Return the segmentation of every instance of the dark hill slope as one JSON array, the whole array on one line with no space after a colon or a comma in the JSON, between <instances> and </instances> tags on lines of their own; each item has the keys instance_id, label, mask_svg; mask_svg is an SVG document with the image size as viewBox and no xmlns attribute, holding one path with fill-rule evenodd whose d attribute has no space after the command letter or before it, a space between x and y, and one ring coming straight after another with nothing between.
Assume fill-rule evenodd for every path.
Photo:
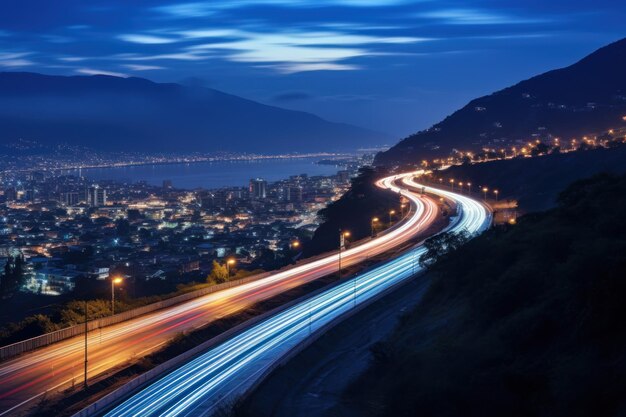
<instances>
[{"instance_id":1,"label":"dark hill slope","mask_svg":"<svg viewBox=\"0 0 626 417\"><path fill-rule=\"evenodd\" d=\"M626 333L624 329L626 308L626 176L600 176L572 184L560 197L558 207L552 211L524 216L517 225L493 229L440 260L433 270L433 283L420 306L408 314L390 339L374 348L374 362L369 370L352 388L346 399L357 415L365 417L452 416L482 417L501 416L601 417L626 415Z\"/></svg>"},{"instance_id":2,"label":"dark hill slope","mask_svg":"<svg viewBox=\"0 0 626 417\"><path fill-rule=\"evenodd\" d=\"M626 38L598 50L571 66L548 72L487 96L476 99L431 128L408 137L377 158L377 163L386 165L414 163L428 157L447 156L453 149L466 150L476 150L484 146L500 147L515 144L515 140L526 141L533 137L558 137L567 139L626 125L622 119L626 114Z\"/></svg>"}]
</instances>

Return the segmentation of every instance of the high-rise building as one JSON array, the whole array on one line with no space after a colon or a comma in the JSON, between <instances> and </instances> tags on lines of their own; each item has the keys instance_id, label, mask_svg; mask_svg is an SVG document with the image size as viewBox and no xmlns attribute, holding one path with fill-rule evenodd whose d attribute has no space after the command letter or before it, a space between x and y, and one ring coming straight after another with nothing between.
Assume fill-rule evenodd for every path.
<instances>
[{"instance_id":1,"label":"high-rise building","mask_svg":"<svg viewBox=\"0 0 626 417\"><path fill-rule=\"evenodd\" d=\"M87 205L94 207L98 207L106 205L106 190L96 185L88 189L87 198Z\"/></svg>"},{"instance_id":2,"label":"high-rise building","mask_svg":"<svg viewBox=\"0 0 626 417\"><path fill-rule=\"evenodd\" d=\"M59 200L61 204L68 206L73 206L78 204L79 202L79 193L77 192L73 192L69 191L71 192L64 192L60 194L60 198Z\"/></svg>"},{"instance_id":3,"label":"high-rise building","mask_svg":"<svg viewBox=\"0 0 626 417\"><path fill-rule=\"evenodd\" d=\"M249 188L250 192L250 199L265 199L267 195L267 181L260 178L251 179Z\"/></svg>"},{"instance_id":4,"label":"high-rise building","mask_svg":"<svg viewBox=\"0 0 626 417\"><path fill-rule=\"evenodd\" d=\"M303 190L301 186L289 186L287 189L287 201L292 202L302 202Z\"/></svg>"},{"instance_id":5,"label":"high-rise building","mask_svg":"<svg viewBox=\"0 0 626 417\"><path fill-rule=\"evenodd\" d=\"M347 170L341 170L337 172L337 177L338 181L343 182L348 182L350 179L350 172Z\"/></svg>"},{"instance_id":6,"label":"high-rise building","mask_svg":"<svg viewBox=\"0 0 626 417\"><path fill-rule=\"evenodd\" d=\"M7 188L4 193L6 201L13 201L17 200L17 190L13 187L9 188Z\"/></svg>"}]
</instances>

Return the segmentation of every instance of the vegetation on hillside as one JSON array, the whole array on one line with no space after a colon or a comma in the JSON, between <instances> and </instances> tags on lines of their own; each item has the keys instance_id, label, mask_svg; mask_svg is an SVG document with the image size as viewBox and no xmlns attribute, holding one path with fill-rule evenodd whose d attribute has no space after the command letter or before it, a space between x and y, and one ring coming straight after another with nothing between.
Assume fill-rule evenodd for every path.
<instances>
[{"instance_id":1,"label":"vegetation on hillside","mask_svg":"<svg viewBox=\"0 0 626 417\"><path fill-rule=\"evenodd\" d=\"M485 185L492 189L499 189L501 200L512 198L518 199L521 211L536 211L543 210L553 207L560 192L569 184L576 180L595 175L601 172L612 172L616 174L626 174L626 145L621 144L610 149L599 149L566 153L558 153L532 158L519 158L474 164L467 164L453 167L435 174L444 178L444 185L451 178L465 182L471 182L476 186Z\"/></svg>"},{"instance_id":2,"label":"vegetation on hillside","mask_svg":"<svg viewBox=\"0 0 626 417\"><path fill-rule=\"evenodd\" d=\"M388 216L386 215L391 209L399 211L400 201L398 195L394 193L376 186L375 181L384 176L386 170L363 167L360 171L358 176L353 179L350 190L338 200L330 204L318 213L324 221L316 231L311 241L305 250L304 256L310 256L337 249L339 244L339 229L350 231L352 242L369 236L371 232L372 218L377 217L381 220L380 229L384 228Z\"/></svg>"},{"instance_id":3,"label":"vegetation on hillside","mask_svg":"<svg viewBox=\"0 0 626 417\"><path fill-rule=\"evenodd\" d=\"M373 347L372 367L346 392L345 401L361 416L579 416L626 416L626 302L626 177L607 174L576 182L560 195L557 207L551 211L523 216L516 225L497 227L456 250L444 255L432 266L433 282L423 302L405 317L390 339Z\"/></svg>"}]
</instances>

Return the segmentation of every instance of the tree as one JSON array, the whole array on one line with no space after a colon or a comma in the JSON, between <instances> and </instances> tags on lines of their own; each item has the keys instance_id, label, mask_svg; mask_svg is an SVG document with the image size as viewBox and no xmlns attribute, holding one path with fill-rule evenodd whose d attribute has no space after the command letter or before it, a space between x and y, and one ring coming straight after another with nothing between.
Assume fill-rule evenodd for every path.
<instances>
[{"instance_id":1,"label":"tree","mask_svg":"<svg viewBox=\"0 0 626 417\"><path fill-rule=\"evenodd\" d=\"M117 236L124 237L129 235L131 231L131 229L130 224L128 220L122 218L117 221L116 230L116 232Z\"/></svg>"},{"instance_id":2,"label":"tree","mask_svg":"<svg viewBox=\"0 0 626 417\"><path fill-rule=\"evenodd\" d=\"M207 278L207 282L213 282L219 284L225 282L229 279L229 272L226 264L223 265L218 262L214 260L212 266L212 270Z\"/></svg>"},{"instance_id":3,"label":"tree","mask_svg":"<svg viewBox=\"0 0 626 417\"><path fill-rule=\"evenodd\" d=\"M468 241L470 239L470 235L467 231L462 231L457 233L449 232L445 232L426 239L424 245L427 250L422 256L420 256L419 262L422 267L429 267L436 263L440 259L447 254L455 251Z\"/></svg>"},{"instance_id":4,"label":"tree","mask_svg":"<svg viewBox=\"0 0 626 417\"><path fill-rule=\"evenodd\" d=\"M2 296L7 295L17 290L23 284L24 268L25 261L22 253L14 257L9 256L4 267L4 273L0 280L0 293Z\"/></svg>"}]
</instances>

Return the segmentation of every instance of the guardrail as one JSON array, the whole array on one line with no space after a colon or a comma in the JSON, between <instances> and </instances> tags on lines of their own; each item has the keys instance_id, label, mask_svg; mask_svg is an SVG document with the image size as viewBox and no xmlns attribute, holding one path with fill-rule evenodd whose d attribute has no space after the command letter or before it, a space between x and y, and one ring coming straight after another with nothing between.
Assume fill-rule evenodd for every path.
<instances>
[{"instance_id":1,"label":"guardrail","mask_svg":"<svg viewBox=\"0 0 626 417\"><path fill-rule=\"evenodd\" d=\"M87 330L91 331L125 321L196 298L218 291L248 283L269 276L271 272L266 272L248 277L219 284L180 295L133 309L114 315L93 320L87 323ZM86 325L82 323L11 344L0 348L0 360L4 360L69 338L84 334Z\"/></svg>"}]
</instances>

